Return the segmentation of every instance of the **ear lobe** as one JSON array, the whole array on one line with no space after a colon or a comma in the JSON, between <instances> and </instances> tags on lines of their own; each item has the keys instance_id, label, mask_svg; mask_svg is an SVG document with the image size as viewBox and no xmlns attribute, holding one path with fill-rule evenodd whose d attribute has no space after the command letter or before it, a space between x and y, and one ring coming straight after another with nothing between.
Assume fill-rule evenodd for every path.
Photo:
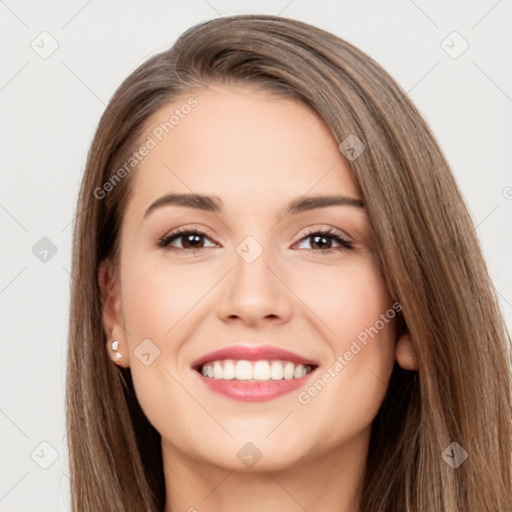
<instances>
[{"instance_id":1,"label":"ear lobe","mask_svg":"<svg viewBox=\"0 0 512 512\"><path fill-rule=\"evenodd\" d=\"M125 335L125 331L122 320L122 313L118 279L115 270L110 261L104 259L100 264L98 272L98 284L101 292L103 325L106 339L106 348L110 358L119 366L129 367L128 358L127 341Z\"/></svg>"},{"instance_id":2,"label":"ear lobe","mask_svg":"<svg viewBox=\"0 0 512 512\"><path fill-rule=\"evenodd\" d=\"M397 341L395 350L396 352L396 359L398 363L403 369L408 370L419 370L419 364L413 347L408 333L404 331L404 333L400 335Z\"/></svg>"}]
</instances>

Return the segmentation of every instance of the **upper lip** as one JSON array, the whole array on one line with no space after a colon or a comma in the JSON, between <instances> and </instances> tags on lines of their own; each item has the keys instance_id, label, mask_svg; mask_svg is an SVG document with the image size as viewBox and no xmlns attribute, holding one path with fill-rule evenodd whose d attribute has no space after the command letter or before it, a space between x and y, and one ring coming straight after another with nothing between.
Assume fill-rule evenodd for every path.
<instances>
[{"instance_id":1,"label":"upper lip","mask_svg":"<svg viewBox=\"0 0 512 512\"><path fill-rule=\"evenodd\" d=\"M193 361L191 366L196 369L209 362L228 359L257 361L258 360L283 360L290 361L297 364L301 363L305 365L318 366L317 362L276 346L268 345L250 346L252 345L235 345L211 352Z\"/></svg>"}]
</instances>

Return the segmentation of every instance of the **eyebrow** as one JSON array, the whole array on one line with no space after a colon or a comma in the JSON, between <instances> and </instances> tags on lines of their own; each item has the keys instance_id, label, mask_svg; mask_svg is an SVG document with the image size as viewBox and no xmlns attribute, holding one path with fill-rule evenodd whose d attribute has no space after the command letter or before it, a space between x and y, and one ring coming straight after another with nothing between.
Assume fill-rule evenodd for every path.
<instances>
[{"instance_id":1,"label":"eyebrow","mask_svg":"<svg viewBox=\"0 0 512 512\"><path fill-rule=\"evenodd\" d=\"M144 218L146 218L154 211L159 208L166 206L182 206L201 210L214 213L222 213L222 201L216 196L210 196L199 194L167 194L154 201L145 212ZM285 215L290 214L294 214L319 208L334 206L350 206L360 208L364 208L364 204L361 200L351 197L336 195L317 195L297 198L289 203L285 211Z\"/></svg>"}]
</instances>

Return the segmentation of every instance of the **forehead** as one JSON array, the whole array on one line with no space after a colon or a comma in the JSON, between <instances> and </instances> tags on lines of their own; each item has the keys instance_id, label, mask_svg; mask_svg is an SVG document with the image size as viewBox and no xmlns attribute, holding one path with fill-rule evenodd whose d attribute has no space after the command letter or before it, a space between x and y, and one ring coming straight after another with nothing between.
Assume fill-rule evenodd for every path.
<instances>
[{"instance_id":1,"label":"forehead","mask_svg":"<svg viewBox=\"0 0 512 512\"><path fill-rule=\"evenodd\" d=\"M284 202L303 194L340 193L353 197L360 197L358 189L351 175L349 165L339 150L336 142L328 127L315 112L301 102L251 87L214 86L185 94L157 111L147 122L142 140L149 142L150 150L141 160L134 173L134 200L144 204L153 201L157 195L174 192L210 194L221 197L224 203L237 202L249 208L251 204L258 208L280 200Z\"/></svg>"}]
</instances>

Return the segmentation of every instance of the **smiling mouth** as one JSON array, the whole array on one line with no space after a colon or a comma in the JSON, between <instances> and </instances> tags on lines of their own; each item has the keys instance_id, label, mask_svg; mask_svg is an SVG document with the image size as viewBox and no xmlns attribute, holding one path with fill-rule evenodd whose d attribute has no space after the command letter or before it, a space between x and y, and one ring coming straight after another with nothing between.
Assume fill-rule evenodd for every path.
<instances>
[{"instance_id":1,"label":"smiling mouth","mask_svg":"<svg viewBox=\"0 0 512 512\"><path fill-rule=\"evenodd\" d=\"M273 360L242 360L225 359L205 363L194 367L202 376L210 379L252 382L267 382L299 379L312 372L318 365L295 363L291 361L275 359Z\"/></svg>"}]
</instances>

